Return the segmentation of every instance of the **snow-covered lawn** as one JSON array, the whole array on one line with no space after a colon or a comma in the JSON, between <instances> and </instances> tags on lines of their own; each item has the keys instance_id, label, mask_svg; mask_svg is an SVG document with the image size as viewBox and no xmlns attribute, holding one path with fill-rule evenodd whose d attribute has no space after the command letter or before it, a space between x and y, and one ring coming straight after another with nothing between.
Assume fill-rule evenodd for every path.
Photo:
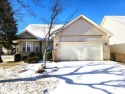
<instances>
[{"instance_id":1,"label":"snow-covered lawn","mask_svg":"<svg viewBox=\"0 0 125 94\"><path fill-rule=\"evenodd\" d=\"M37 69L43 64L41 60L41 63L33 64L28 64L22 63L21 65L17 63L17 65L8 67L7 65L0 64L0 94L125 94L125 65L122 65L112 61L72 61L53 63L47 63L47 68L44 73L36 73ZM23 70L22 71L22 72L19 71ZM43 92L46 91L45 93Z\"/></svg>"},{"instance_id":2,"label":"snow-covered lawn","mask_svg":"<svg viewBox=\"0 0 125 94\"><path fill-rule=\"evenodd\" d=\"M58 77L58 79L60 79L59 85L57 87L51 94L125 94L125 66L123 65L117 64L116 62L110 61L73 61L71 62L59 62L55 64L51 63L52 64L48 64L48 67L55 67L55 66L59 68L57 72L51 73L49 74L54 77Z\"/></svg>"},{"instance_id":3,"label":"snow-covered lawn","mask_svg":"<svg viewBox=\"0 0 125 94\"><path fill-rule=\"evenodd\" d=\"M5 63L0 63L0 94L46 94L50 92L56 87L58 83L58 79L54 77L47 77L49 76L45 73L49 73L47 72L51 71L51 69L47 69L47 71L43 73L38 73L34 72L40 67L42 63L32 64L28 64L21 62L13 62L7 63L3 62Z\"/></svg>"}]
</instances>

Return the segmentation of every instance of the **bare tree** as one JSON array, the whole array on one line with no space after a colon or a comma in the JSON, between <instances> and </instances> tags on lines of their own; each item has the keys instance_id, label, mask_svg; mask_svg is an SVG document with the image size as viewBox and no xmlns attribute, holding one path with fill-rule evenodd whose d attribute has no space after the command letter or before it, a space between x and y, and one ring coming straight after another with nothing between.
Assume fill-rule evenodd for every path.
<instances>
[{"instance_id":1,"label":"bare tree","mask_svg":"<svg viewBox=\"0 0 125 94\"><path fill-rule=\"evenodd\" d=\"M63 0L53 0L52 2L52 6L50 8L50 20L48 26L49 24L48 29L48 31L45 37L45 46L44 53L43 58L44 56L44 63L46 68L46 55L49 39L50 41L51 34L52 32L51 31L53 27L54 23L55 25L56 20L59 15L63 10L64 8L64 4L62 3L65 3L61 1Z\"/></svg>"},{"instance_id":2,"label":"bare tree","mask_svg":"<svg viewBox=\"0 0 125 94\"><path fill-rule=\"evenodd\" d=\"M49 19L42 18L42 21L48 24L48 30L46 36L45 34L44 45L45 46L44 49L45 47L43 54L44 65L46 68L46 59L47 59L46 55L48 46L48 42L50 41L50 37L57 31L51 32L54 25L58 23L57 18L58 20L59 15L66 9L70 1L70 0L69 1L65 0L50 0L51 6L49 6L49 9L47 6L49 13ZM20 5L33 16L35 16L33 12L29 6L29 5L26 4L22 1L24 0L17 0ZM62 24L65 24L61 27L64 27L66 23L68 23L71 19L73 16L78 10L77 9L72 13L74 14L71 14L69 18L68 17L64 23ZM39 2L41 0L31 0L33 1L35 5L40 5ZM44 4L40 6L43 8L45 8Z\"/></svg>"},{"instance_id":3,"label":"bare tree","mask_svg":"<svg viewBox=\"0 0 125 94\"><path fill-rule=\"evenodd\" d=\"M44 56L43 54L44 60L43 58L44 62L44 66L46 67L46 57L47 59L46 55L47 53L48 43L49 41L51 36L56 32L59 30L63 29L63 28L71 19L78 10L79 9L77 9L67 18L63 24L63 26L59 29L55 31L52 32L52 29L54 25L58 23L57 19L60 14L67 8L67 4L69 4L64 0L52 0L52 5L49 10L50 12L50 16L49 21L47 21L47 19L44 21L48 22L49 22L48 27L48 31L45 37L45 43Z\"/></svg>"}]
</instances>

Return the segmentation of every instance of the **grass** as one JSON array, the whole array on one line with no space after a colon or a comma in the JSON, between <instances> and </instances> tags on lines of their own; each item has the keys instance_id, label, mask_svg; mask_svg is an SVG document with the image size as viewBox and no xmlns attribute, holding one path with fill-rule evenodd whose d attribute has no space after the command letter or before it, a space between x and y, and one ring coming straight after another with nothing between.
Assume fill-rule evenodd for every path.
<instances>
[{"instance_id":1,"label":"grass","mask_svg":"<svg viewBox=\"0 0 125 94\"><path fill-rule=\"evenodd\" d=\"M5 63L0 63L0 68L9 68L14 66L19 65L22 63L20 62L11 62L13 61Z\"/></svg>"},{"instance_id":2,"label":"grass","mask_svg":"<svg viewBox=\"0 0 125 94\"><path fill-rule=\"evenodd\" d=\"M2 56L3 63L0 63L0 68L10 68L21 64L21 62L14 62L14 56L12 55L2 55L1 58ZM6 63L5 64L5 62L6 62Z\"/></svg>"}]
</instances>

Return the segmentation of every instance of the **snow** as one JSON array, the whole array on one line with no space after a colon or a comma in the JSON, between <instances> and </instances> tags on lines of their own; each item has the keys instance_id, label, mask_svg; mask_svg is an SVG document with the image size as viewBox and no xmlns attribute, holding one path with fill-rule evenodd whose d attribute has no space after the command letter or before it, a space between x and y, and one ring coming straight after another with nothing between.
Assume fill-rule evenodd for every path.
<instances>
[{"instance_id":1,"label":"snow","mask_svg":"<svg viewBox=\"0 0 125 94\"><path fill-rule=\"evenodd\" d=\"M48 77L47 73L54 68L47 69L46 72L42 73L36 73L37 68L43 64L44 63L29 64L22 62L19 63L21 64L11 64L14 66L10 66L10 64L5 64L1 63L0 65L3 65L0 68L0 94L49 94L49 92L51 92L57 85L59 81L57 78L53 77Z\"/></svg>"},{"instance_id":2,"label":"snow","mask_svg":"<svg viewBox=\"0 0 125 94\"><path fill-rule=\"evenodd\" d=\"M60 79L59 85L57 87L51 94L125 94L125 66L123 65L117 64L116 62L110 61L73 61L69 62L70 61L66 62L50 63L47 64L47 66L51 68L54 67L58 67L58 71L50 73L47 73L53 77L58 77L58 79Z\"/></svg>"},{"instance_id":3,"label":"snow","mask_svg":"<svg viewBox=\"0 0 125 94\"><path fill-rule=\"evenodd\" d=\"M14 61L14 55L1 55L1 57L4 63L11 61Z\"/></svg>"},{"instance_id":4,"label":"snow","mask_svg":"<svg viewBox=\"0 0 125 94\"><path fill-rule=\"evenodd\" d=\"M49 94L125 94L125 66L112 61L67 61L63 62L59 62L55 63L51 62L52 63L47 63L47 68L43 74L40 74L36 73L37 69L44 63L30 64L25 68L29 71L24 72L19 74L21 78L30 77L35 77L35 78L43 75L47 75L50 79L52 76L52 80L53 78L57 78L59 79L59 83L56 89L55 89Z\"/></svg>"},{"instance_id":5,"label":"snow","mask_svg":"<svg viewBox=\"0 0 125 94\"><path fill-rule=\"evenodd\" d=\"M45 74L43 73L44 74L39 74L35 72L39 70L38 69L43 65L43 62L40 63L30 64L29 64L25 66L22 70L27 70L25 72L19 73L19 75L21 78L32 77L43 75Z\"/></svg>"},{"instance_id":6,"label":"snow","mask_svg":"<svg viewBox=\"0 0 125 94\"><path fill-rule=\"evenodd\" d=\"M29 64L26 68L27 70L36 71L38 70L43 63L37 63L35 64Z\"/></svg>"},{"instance_id":7,"label":"snow","mask_svg":"<svg viewBox=\"0 0 125 94\"><path fill-rule=\"evenodd\" d=\"M44 39L46 34L47 34L49 27L48 29L49 25L45 24L31 24L27 26L24 30L24 31L19 34L20 35L25 32L27 31L28 32L37 38L41 40L43 40ZM57 24L59 25L53 25L53 27L51 31L52 31L52 32L57 30L63 26L62 24Z\"/></svg>"}]
</instances>

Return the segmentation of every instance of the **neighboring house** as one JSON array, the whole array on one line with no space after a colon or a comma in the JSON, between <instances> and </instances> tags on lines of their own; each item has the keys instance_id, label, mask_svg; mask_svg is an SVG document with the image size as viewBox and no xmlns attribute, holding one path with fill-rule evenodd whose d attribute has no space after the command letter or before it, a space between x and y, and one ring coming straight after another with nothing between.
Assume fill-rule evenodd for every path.
<instances>
[{"instance_id":1,"label":"neighboring house","mask_svg":"<svg viewBox=\"0 0 125 94\"><path fill-rule=\"evenodd\" d=\"M106 30L95 23L86 17L82 15L81 15L75 19L64 26L64 28L59 30L55 35L53 39L54 44L54 48L53 55L54 61L61 61L66 60L70 61L75 60L110 60L110 54L109 41L110 33Z\"/></svg>"},{"instance_id":2,"label":"neighboring house","mask_svg":"<svg viewBox=\"0 0 125 94\"><path fill-rule=\"evenodd\" d=\"M38 52L42 53L44 43L43 45L43 43L45 36L48 30L48 25L44 24L31 24L27 26L22 32L18 34L18 40L15 40L16 43L18 43L18 45L16 45L16 53L22 54L20 55L22 56L28 56L30 52ZM63 25L54 25L52 31L53 31L61 27ZM50 46L51 48L53 47L51 46Z\"/></svg>"},{"instance_id":3,"label":"neighboring house","mask_svg":"<svg viewBox=\"0 0 125 94\"><path fill-rule=\"evenodd\" d=\"M112 33L113 33L113 35L110 39L109 42L110 40L110 46L111 52L113 56L112 58L113 58L118 61L122 61L125 62L125 16L105 16L102 21L101 26L106 29Z\"/></svg>"}]
</instances>

